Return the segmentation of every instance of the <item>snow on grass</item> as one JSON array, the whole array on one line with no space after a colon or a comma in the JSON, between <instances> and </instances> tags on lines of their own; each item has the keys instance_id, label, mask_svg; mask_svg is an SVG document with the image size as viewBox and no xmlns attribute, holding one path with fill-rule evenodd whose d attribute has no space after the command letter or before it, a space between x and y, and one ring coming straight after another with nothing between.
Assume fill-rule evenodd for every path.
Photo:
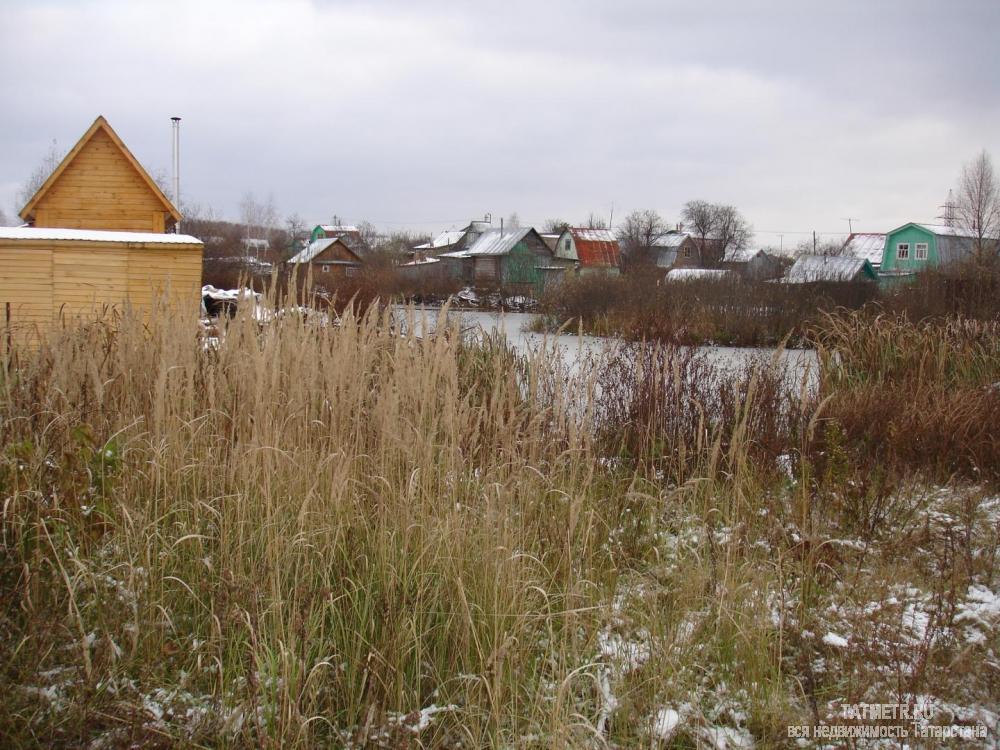
<instances>
[{"instance_id":1,"label":"snow on grass","mask_svg":"<svg viewBox=\"0 0 1000 750\"><path fill-rule=\"evenodd\" d=\"M965 601L958 605L957 611L954 619L956 624L963 624L965 640L974 645L985 645L990 638L994 637L1000 624L1000 597L993 591L984 585L974 584L968 587Z\"/></svg>"},{"instance_id":2,"label":"snow on grass","mask_svg":"<svg viewBox=\"0 0 1000 750\"><path fill-rule=\"evenodd\" d=\"M842 636L832 631L825 634L822 639L822 642L827 645L837 648L847 648L849 644L848 640Z\"/></svg>"},{"instance_id":3,"label":"snow on grass","mask_svg":"<svg viewBox=\"0 0 1000 750\"><path fill-rule=\"evenodd\" d=\"M679 712L672 708L666 707L658 710L653 717L651 728L651 732L654 737L664 741L668 741L672 738L678 727L681 721L681 716Z\"/></svg>"}]
</instances>

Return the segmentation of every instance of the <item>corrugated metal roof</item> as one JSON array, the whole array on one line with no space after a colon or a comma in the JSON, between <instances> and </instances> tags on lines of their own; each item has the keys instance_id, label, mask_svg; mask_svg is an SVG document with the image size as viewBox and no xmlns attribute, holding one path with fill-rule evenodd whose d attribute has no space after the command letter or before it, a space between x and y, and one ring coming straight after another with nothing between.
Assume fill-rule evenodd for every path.
<instances>
[{"instance_id":1,"label":"corrugated metal roof","mask_svg":"<svg viewBox=\"0 0 1000 750\"><path fill-rule=\"evenodd\" d=\"M847 256L803 255L797 259L789 270L785 280L789 283L807 283L820 281L839 282L854 280L858 274L863 272L866 265L871 266L865 258L858 258Z\"/></svg>"},{"instance_id":2,"label":"corrugated metal roof","mask_svg":"<svg viewBox=\"0 0 1000 750\"><path fill-rule=\"evenodd\" d=\"M522 227L501 232L498 228L485 231L465 253L469 256L497 256L509 254L513 248L531 232L535 231L530 227Z\"/></svg>"},{"instance_id":3,"label":"corrugated metal roof","mask_svg":"<svg viewBox=\"0 0 1000 750\"><path fill-rule=\"evenodd\" d=\"M620 251L619 244L615 236L610 230L604 229L576 228L566 228L573 237L579 263L585 267L600 267L611 268L618 267L620 259Z\"/></svg>"},{"instance_id":4,"label":"corrugated metal roof","mask_svg":"<svg viewBox=\"0 0 1000 750\"><path fill-rule=\"evenodd\" d=\"M848 238L843 247L843 254L853 257L866 259L875 267L880 266L882 261L886 237L888 235L881 233L853 233Z\"/></svg>"},{"instance_id":5,"label":"corrugated metal roof","mask_svg":"<svg viewBox=\"0 0 1000 750\"><path fill-rule=\"evenodd\" d=\"M149 244L203 244L201 240L191 235L138 232L53 228L19 227L0 227L0 239L97 242L148 243Z\"/></svg>"}]
</instances>

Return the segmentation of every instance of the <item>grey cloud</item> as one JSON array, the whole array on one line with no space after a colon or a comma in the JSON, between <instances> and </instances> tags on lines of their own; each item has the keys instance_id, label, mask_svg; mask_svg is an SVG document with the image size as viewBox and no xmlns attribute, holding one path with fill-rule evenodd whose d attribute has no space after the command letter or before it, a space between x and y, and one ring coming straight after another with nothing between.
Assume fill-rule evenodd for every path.
<instances>
[{"instance_id":1,"label":"grey cloud","mask_svg":"<svg viewBox=\"0 0 1000 750\"><path fill-rule=\"evenodd\" d=\"M192 2L84 2L7 3L2 10L13 23L0 26L0 97L10 104L0 136L0 206L9 207L17 184L30 172L54 137L68 147L98 113L105 113L141 159L155 169L169 164L168 116L183 114L184 193L233 216L243 191L273 192L281 208L319 221L333 214L429 229L487 211L539 222L552 214L579 220L591 210L655 207L673 221L684 199L702 197L739 204L759 229L839 229L842 215L858 216L872 230L911 218L930 219L965 159L984 146L1000 154L1000 68L992 63L1000 11L994 0L979 2L719 2L703 4L647 2L420 2Z\"/></svg>"}]
</instances>

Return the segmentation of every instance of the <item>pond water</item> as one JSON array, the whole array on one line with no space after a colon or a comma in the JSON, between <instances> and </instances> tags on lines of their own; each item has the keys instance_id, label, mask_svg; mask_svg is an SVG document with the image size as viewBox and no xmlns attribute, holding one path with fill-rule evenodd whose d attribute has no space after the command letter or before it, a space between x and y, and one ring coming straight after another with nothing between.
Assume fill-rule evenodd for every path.
<instances>
[{"instance_id":1,"label":"pond water","mask_svg":"<svg viewBox=\"0 0 1000 750\"><path fill-rule=\"evenodd\" d=\"M594 336L567 334L537 334L527 330L536 316L530 313L464 310L449 311L449 322L456 319L463 332L473 332L480 330L487 333L502 332L508 341L519 353L529 354L545 347L558 352L567 364L571 365L589 355L598 353L622 340ZM779 351L774 348L703 346L698 348L712 364L727 368L741 367L752 359L774 361L776 367L786 370L791 384L801 383L803 376L811 386L816 383L817 359L815 351L810 349L791 349ZM418 308L416 312L415 328L422 331L425 326L432 329L440 312L438 308ZM399 307L399 314L406 315L405 310Z\"/></svg>"}]
</instances>

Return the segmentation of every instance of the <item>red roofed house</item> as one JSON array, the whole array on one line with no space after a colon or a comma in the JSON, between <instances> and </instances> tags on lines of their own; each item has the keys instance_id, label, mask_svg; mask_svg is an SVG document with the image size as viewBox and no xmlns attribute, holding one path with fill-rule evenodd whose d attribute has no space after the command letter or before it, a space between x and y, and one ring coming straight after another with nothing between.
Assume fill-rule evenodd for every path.
<instances>
[{"instance_id":1,"label":"red roofed house","mask_svg":"<svg viewBox=\"0 0 1000 750\"><path fill-rule=\"evenodd\" d=\"M575 262L580 273L601 273L617 275L620 271L620 250L618 241L611 230L567 227L560 235L555 248L555 257L565 260Z\"/></svg>"}]
</instances>

